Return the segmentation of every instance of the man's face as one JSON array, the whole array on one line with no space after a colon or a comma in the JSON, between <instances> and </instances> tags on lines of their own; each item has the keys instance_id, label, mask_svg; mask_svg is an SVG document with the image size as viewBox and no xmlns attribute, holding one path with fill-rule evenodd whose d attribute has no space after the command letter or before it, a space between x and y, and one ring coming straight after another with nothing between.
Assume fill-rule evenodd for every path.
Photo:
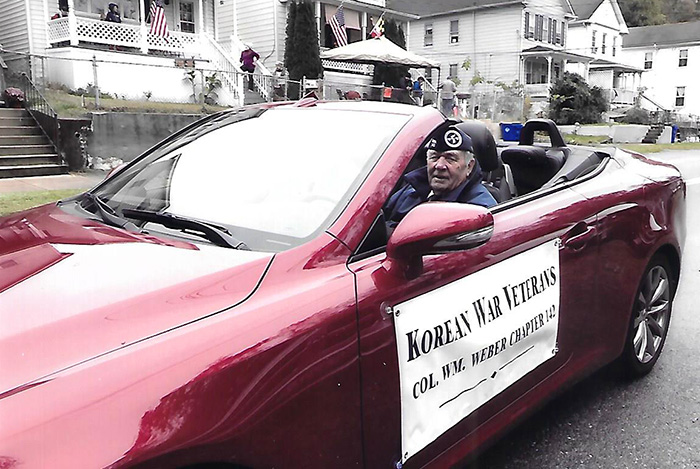
<instances>
[{"instance_id":1,"label":"man's face","mask_svg":"<svg viewBox=\"0 0 700 469\"><path fill-rule=\"evenodd\" d=\"M475 164L473 158L465 157L467 152L459 150L451 150L443 152L437 152L433 150L428 150L427 155L427 168L429 183L431 188L436 195L441 195L449 192L457 187L466 180L472 169ZM469 160L468 164L465 160Z\"/></svg>"}]
</instances>

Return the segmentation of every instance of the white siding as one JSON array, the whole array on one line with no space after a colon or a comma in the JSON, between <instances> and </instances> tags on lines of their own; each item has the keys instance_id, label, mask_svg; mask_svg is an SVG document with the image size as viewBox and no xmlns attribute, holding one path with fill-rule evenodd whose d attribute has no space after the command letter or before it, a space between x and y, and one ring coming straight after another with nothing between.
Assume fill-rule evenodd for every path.
<instances>
[{"instance_id":1,"label":"white siding","mask_svg":"<svg viewBox=\"0 0 700 469\"><path fill-rule=\"evenodd\" d=\"M606 0L600 5L590 17L590 21L598 25L605 26L613 30L619 31L621 26L610 1L611 0Z\"/></svg>"},{"instance_id":2,"label":"white siding","mask_svg":"<svg viewBox=\"0 0 700 469\"><path fill-rule=\"evenodd\" d=\"M274 59L271 58L274 54L274 21L273 2L278 3L277 0L237 0L238 16L238 37L245 43L252 43L253 49L260 55L260 59L269 68L271 63L274 67Z\"/></svg>"},{"instance_id":3,"label":"white siding","mask_svg":"<svg viewBox=\"0 0 700 469\"><path fill-rule=\"evenodd\" d=\"M485 79L511 83L519 77L519 58L521 42L521 27L522 11L520 5L495 9L482 10L464 14L438 17L411 22L408 48L413 52L441 62L440 78L445 79L449 73L450 64L457 64L460 83L459 91L464 92L470 89L469 83L477 70ZM450 44L450 21L459 19L459 42ZM424 30L427 23L433 24L433 46L424 46ZM463 62L468 59L472 62L468 72L461 67ZM438 79L435 71L432 78Z\"/></svg>"},{"instance_id":4,"label":"white siding","mask_svg":"<svg viewBox=\"0 0 700 469\"><path fill-rule=\"evenodd\" d=\"M623 49L622 54L624 62L643 69L644 65L645 52L652 52L653 62L652 68L642 73L641 87L647 88L644 94L667 109L676 111L682 114L691 114L700 115L700 85L697 79L700 74L700 45L665 47L655 49L651 47L643 48ZM685 103L683 107L675 107L676 87L685 86ZM687 66L679 68L679 53L681 49L688 49L688 57ZM642 99L642 105L646 107L651 106L648 101Z\"/></svg>"},{"instance_id":5,"label":"white siding","mask_svg":"<svg viewBox=\"0 0 700 469\"><path fill-rule=\"evenodd\" d=\"M284 57L286 33L286 28L288 8L287 6L289 2L282 4L276 1L275 2L275 7L277 10L277 23L276 27L277 33L277 44L278 44L276 52L271 59L274 59L271 66L274 66L274 62L279 61L284 61Z\"/></svg>"},{"instance_id":6,"label":"white siding","mask_svg":"<svg viewBox=\"0 0 700 469\"><path fill-rule=\"evenodd\" d=\"M228 50L230 47L230 38L234 30L234 0L215 0L217 31L216 40Z\"/></svg>"},{"instance_id":7,"label":"white siding","mask_svg":"<svg viewBox=\"0 0 700 469\"><path fill-rule=\"evenodd\" d=\"M24 0L2 0L2 5L0 8L0 43L5 49L27 53L30 51L29 46L29 38L27 32L27 19ZM6 56L5 60L12 60L12 57Z\"/></svg>"},{"instance_id":8,"label":"white siding","mask_svg":"<svg viewBox=\"0 0 700 469\"><path fill-rule=\"evenodd\" d=\"M585 24L576 22L570 25L569 32L569 38L567 50L578 54L587 55L596 58L600 58L611 61L619 61L622 39L621 29L625 26L620 23L610 0L605 0L590 17L590 23ZM596 30L596 42L597 52L592 51L592 32ZM603 53L602 46L602 41L603 35L606 35L606 49ZM613 44L616 44L617 55L613 57Z\"/></svg>"}]
</instances>

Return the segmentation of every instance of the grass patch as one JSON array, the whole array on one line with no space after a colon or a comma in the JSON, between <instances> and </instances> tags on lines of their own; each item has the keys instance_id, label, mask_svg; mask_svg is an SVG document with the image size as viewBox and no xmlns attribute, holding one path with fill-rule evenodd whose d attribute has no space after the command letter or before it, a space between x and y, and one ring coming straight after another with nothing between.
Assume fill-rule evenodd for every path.
<instances>
[{"instance_id":1,"label":"grass patch","mask_svg":"<svg viewBox=\"0 0 700 469\"><path fill-rule=\"evenodd\" d=\"M659 152L665 150L696 150L700 149L700 142L681 142L679 143L657 144L625 144L621 145L622 148L643 154Z\"/></svg>"},{"instance_id":2,"label":"grass patch","mask_svg":"<svg viewBox=\"0 0 700 469\"><path fill-rule=\"evenodd\" d=\"M610 137L605 135L599 136L594 136L571 134L563 134L564 139L567 144L574 145L599 145L605 143L609 143Z\"/></svg>"},{"instance_id":3,"label":"grass patch","mask_svg":"<svg viewBox=\"0 0 700 469\"><path fill-rule=\"evenodd\" d=\"M119 112L150 113L162 113L209 114L230 108L226 107L207 105L203 106L192 103L173 103L145 100L133 100L110 98L100 98L100 107L96 108L94 96L81 96L70 94L63 90L47 89L45 93L46 98L59 116L69 118L84 117L94 111Z\"/></svg>"},{"instance_id":4,"label":"grass patch","mask_svg":"<svg viewBox=\"0 0 700 469\"><path fill-rule=\"evenodd\" d=\"M60 199L67 198L82 192L84 190L74 189L69 189L65 190L36 191L28 192L20 192L5 194L0 194L0 215L5 215L59 200Z\"/></svg>"}]
</instances>

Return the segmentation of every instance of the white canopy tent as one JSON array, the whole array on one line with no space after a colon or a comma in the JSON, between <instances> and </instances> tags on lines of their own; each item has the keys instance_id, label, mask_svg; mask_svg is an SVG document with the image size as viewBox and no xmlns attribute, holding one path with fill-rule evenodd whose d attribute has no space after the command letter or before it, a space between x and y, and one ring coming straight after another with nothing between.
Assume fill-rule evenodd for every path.
<instances>
[{"instance_id":1,"label":"white canopy tent","mask_svg":"<svg viewBox=\"0 0 700 469\"><path fill-rule=\"evenodd\" d=\"M423 57L403 49L383 36L367 40L355 42L341 47L328 50L321 53L321 59L373 64L382 63L382 64L401 65L417 68L432 67L439 68L440 62Z\"/></svg>"}]
</instances>

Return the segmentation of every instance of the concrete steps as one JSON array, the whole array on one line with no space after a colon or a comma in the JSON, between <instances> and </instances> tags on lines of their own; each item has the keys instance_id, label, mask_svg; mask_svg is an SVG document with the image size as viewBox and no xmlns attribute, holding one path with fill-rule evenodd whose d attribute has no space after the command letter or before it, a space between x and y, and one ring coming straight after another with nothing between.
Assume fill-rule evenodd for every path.
<instances>
[{"instance_id":1,"label":"concrete steps","mask_svg":"<svg viewBox=\"0 0 700 469\"><path fill-rule=\"evenodd\" d=\"M24 109L14 109L0 108L0 178L6 178L66 174L68 171L67 165L61 163L60 158L50 141L28 111Z\"/></svg>"},{"instance_id":2,"label":"concrete steps","mask_svg":"<svg viewBox=\"0 0 700 469\"><path fill-rule=\"evenodd\" d=\"M659 137L663 132L664 128L664 124L653 124L647 132L645 136L642 140L642 143L657 143Z\"/></svg>"},{"instance_id":3,"label":"concrete steps","mask_svg":"<svg viewBox=\"0 0 700 469\"><path fill-rule=\"evenodd\" d=\"M245 90L244 103L246 105L264 103L265 101L260 95L257 91L252 91L247 89Z\"/></svg>"}]
</instances>

